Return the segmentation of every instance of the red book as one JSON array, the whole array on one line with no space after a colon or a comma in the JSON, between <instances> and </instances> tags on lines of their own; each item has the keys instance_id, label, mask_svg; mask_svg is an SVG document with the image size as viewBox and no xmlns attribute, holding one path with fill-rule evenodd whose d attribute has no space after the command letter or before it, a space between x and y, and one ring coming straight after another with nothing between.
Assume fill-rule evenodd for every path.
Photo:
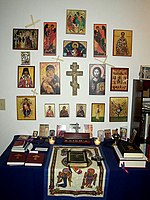
<instances>
[{"instance_id":1,"label":"red book","mask_svg":"<svg viewBox=\"0 0 150 200\"><path fill-rule=\"evenodd\" d=\"M24 147L25 143L25 140L18 140L14 142L13 147L17 147L21 148Z\"/></svg>"},{"instance_id":2,"label":"red book","mask_svg":"<svg viewBox=\"0 0 150 200\"><path fill-rule=\"evenodd\" d=\"M26 160L26 154L22 152L11 152L7 161L7 165L24 165L24 164Z\"/></svg>"},{"instance_id":3,"label":"red book","mask_svg":"<svg viewBox=\"0 0 150 200\"><path fill-rule=\"evenodd\" d=\"M42 166L42 165L44 161L45 154L43 153L29 153L26 160L25 165L26 166Z\"/></svg>"}]
</instances>

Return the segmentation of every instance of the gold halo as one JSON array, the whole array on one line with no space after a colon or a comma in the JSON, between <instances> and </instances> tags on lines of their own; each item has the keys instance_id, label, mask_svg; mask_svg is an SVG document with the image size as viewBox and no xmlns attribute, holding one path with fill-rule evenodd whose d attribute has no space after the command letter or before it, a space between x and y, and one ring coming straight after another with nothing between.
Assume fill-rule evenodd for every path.
<instances>
[{"instance_id":1,"label":"gold halo","mask_svg":"<svg viewBox=\"0 0 150 200\"><path fill-rule=\"evenodd\" d=\"M73 42L72 45L73 49L75 44L76 44L78 49L79 44L77 42Z\"/></svg>"}]
</instances>

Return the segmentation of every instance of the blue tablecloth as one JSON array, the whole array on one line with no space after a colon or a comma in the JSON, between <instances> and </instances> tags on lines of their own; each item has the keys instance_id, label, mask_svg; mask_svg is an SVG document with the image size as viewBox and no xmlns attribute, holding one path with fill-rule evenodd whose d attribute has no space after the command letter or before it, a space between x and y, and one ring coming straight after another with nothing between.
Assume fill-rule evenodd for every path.
<instances>
[{"instance_id":1,"label":"blue tablecloth","mask_svg":"<svg viewBox=\"0 0 150 200\"><path fill-rule=\"evenodd\" d=\"M60 197L51 197L47 196L47 182L48 166L51 154L52 149L52 145L49 145L47 141L42 144L36 144L34 145L48 147L48 151L45 153L46 157L44 163L42 167L36 167L14 166L7 166L7 160L12 146L14 141L19 136L14 136L14 139L1 156L0 159L0 199L5 200L50 200L54 199L59 200L71 200L75 197L68 197L64 196ZM128 174L123 169L118 167L118 164L113 151L112 144L112 140L103 143L101 143L100 147L103 155L108 174L108 179L105 190L105 194L103 200L149 200L150 198L149 190L150 180L150 168L149 163L146 168L132 168L128 169ZM82 197L78 198L76 197L77 200L94 200L98 197ZM62 144L62 139L58 139L55 144Z\"/></svg>"}]
</instances>

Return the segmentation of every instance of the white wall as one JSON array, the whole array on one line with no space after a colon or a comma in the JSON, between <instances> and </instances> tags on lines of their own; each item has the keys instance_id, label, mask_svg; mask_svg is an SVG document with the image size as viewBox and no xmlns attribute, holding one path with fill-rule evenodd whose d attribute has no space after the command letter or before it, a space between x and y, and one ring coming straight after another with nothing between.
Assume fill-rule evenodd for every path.
<instances>
[{"instance_id":1,"label":"white wall","mask_svg":"<svg viewBox=\"0 0 150 200\"><path fill-rule=\"evenodd\" d=\"M50 129L56 129L56 124L66 124L68 128L68 124L78 122L82 128L84 123L91 123L91 102L104 102L106 106L105 113L105 122L97 123L93 123L95 136L98 129L111 128L118 128L121 126L128 126L128 132L130 129L130 115L132 95L132 81L134 78L138 78L140 64L150 64L150 57L149 53L150 41L150 25L149 27L150 17L149 11L150 9L150 0L104 0L84 0L80 1L62 0L42 0L0 0L0 79L0 99L6 99L6 111L0 110L0 155L12 139L15 134L32 134L33 130L38 130L40 123L50 123ZM12 32L13 28L25 28L25 25L31 23L30 15L32 14L35 19L41 19L41 22L35 25L39 30L39 51L31 51L31 61L30 65L34 65L36 70L35 78L35 87L39 93L37 96L37 117L36 121L32 120L28 121L17 120L16 109L16 95L32 95L31 89L17 89L17 67L21 64L20 51L12 50ZM107 23L107 51L108 57L107 62L119 67L129 67L129 92L110 92L110 67L107 65L106 74L106 96L89 96L88 88L89 64L100 63L93 58L93 23ZM61 96L56 96L46 95L44 96L40 95L40 76L39 63L42 61L54 61L51 57L43 56L43 21L56 21L58 24L57 35L58 39L57 44L57 56L60 55L64 60L61 64ZM133 30L133 53L132 57L122 57L112 56L113 29L124 29ZM87 11L87 28L86 35L69 35L65 33L66 9L82 9ZM129 113L128 122L121 123L109 122L109 97L113 96L125 96L129 97ZM62 46L65 39L76 40L87 40L87 58L63 58ZM66 71L70 69L71 62L78 62L81 71L82 69L85 76L77 78L80 85L77 96L72 96L72 89L69 85L72 78L66 76ZM87 118L75 118L75 107L76 103L87 103ZM45 118L44 113L44 103L55 103L56 111L56 118ZM59 103L70 103L70 117L66 119L58 117Z\"/></svg>"}]
</instances>

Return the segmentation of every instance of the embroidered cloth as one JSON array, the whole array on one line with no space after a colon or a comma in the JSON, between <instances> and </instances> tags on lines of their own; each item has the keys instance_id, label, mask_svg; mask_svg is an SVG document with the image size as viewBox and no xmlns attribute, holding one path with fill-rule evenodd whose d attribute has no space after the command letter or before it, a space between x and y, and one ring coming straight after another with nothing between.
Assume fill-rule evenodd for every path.
<instances>
[{"instance_id":1,"label":"embroidered cloth","mask_svg":"<svg viewBox=\"0 0 150 200\"><path fill-rule=\"evenodd\" d=\"M101 161L101 165L98 165L97 161L96 161L90 158L95 157L97 157L101 156L100 150L98 147L92 146L84 146L80 147L74 146L53 146L52 154L51 157L48 169L48 196L60 196L64 195L71 196L88 196L103 197L104 193L106 174L106 168L103 161ZM86 167L84 166L82 167L77 165L72 167L69 166L67 160L67 152L69 151L86 151L87 157L88 162Z\"/></svg>"}]
</instances>

